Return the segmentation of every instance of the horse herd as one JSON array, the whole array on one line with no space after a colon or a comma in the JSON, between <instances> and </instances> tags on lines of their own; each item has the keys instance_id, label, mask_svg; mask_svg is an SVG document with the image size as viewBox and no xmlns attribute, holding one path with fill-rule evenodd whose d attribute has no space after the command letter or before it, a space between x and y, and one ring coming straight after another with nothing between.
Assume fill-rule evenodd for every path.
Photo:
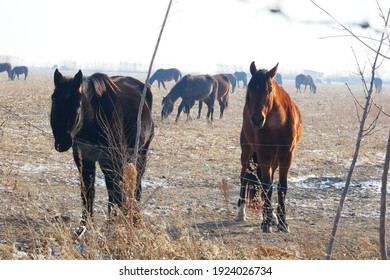
<instances>
[{"instance_id":1,"label":"horse herd","mask_svg":"<svg viewBox=\"0 0 390 280\"><path fill-rule=\"evenodd\" d=\"M182 111L189 117L191 109L198 100L198 119L204 103L207 107L207 119L213 122L214 104L217 100L220 107L220 118L222 118L225 110L229 103L229 95L241 81L246 89L246 93L240 137L241 157L240 185L237 221L246 220L246 208L260 208L262 212L261 232L268 233L274 231L289 232L286 216L286 198L288 187L288 175L294 152L302 133L302 118L299 109L281 85L282 81L278 69L278 64L270 70L258 69L253 61L249 68L251 76L248 83L245 71L232 74L204 75L182 75L178 69L159 69L151 77L148 85L128 76L108 76L99 72L85 78L81 70L73 77L65 77L56 69L54 73L54 90L51 100L50 124L54 138L54 149L59 152L65 152L72 148L74 161L79 171L82 203L82 224L93 217L95 190L96 162L104 174L108 197L108 214L112 213L113 207L123 210L128 201L123 186L124 171L129 163L134 163L137 171L133 204L137 205L141 201L142 187L142 178L146 168L149 147L154 137L154 123L152 114L153 96L150 86L156 80L166 90L165 82L174 80L175 84L162 101L161 119L165 119L173 110L175 101L181 98L176 117L177 122ZM311 92L316 93L316 87L311 76L297 75L296 80L296 88L299 92L301 85L309 86ZM2 63L0 70L8 72L11 80L22 71L27 78L27 67L11 69L10 63ZM279 180L276 185L277 199L277 209L273 210L272 199L275 172L279 168ZM142 100L146 101L140 107Z\"/></svg>"},{"instance_id":2,"label":"horse herd","mask_svg":"<svg viewBox=\"0 0 390 280\"><path fill-rule=\"evenodd\" d=\"M98 163L104 175L108 194L108 212L112 212L113 206L124 210L124 191L122 190L124 170L129 162L135 163L137 171L134 205L139 203L142 191L141 182L146 167L148 150L154 135L154 124L152 115L153 95L149 86L131 77L119 76L110 77L100 72L85 78L81 70L73 77L65 77L56 69L54 73L54 90L51 100L50 124L54 138L54 147L57 152L64 152L72 148L74 160L80 175L83 223L92 218L94 205L96 165ZM289 228L286 219L285 201L287 190L287 178L292 161L294 150L299 141L302 131L302 119L298 108L283 88L275 81L278 65L270 70L258 70L253 61L250 66L251 77L247 86L240 140L241 150L241 187L238 201L239 211L236 220L246 220L245 209L262 200L263 218L261 225L262 232L272 232L275 225L277 231L288 232ZM177 81L167 96L163 98L162 119L166 118L173 109L173 104L178 98L182 99L178 109L177 120L182 110L188 114L195 101L199 102L198 118L200 116L203 102L208 106L207 118L213 119L213 102L218 100L221 109L219 117L223 117L223 110L228 104L228 94L231 84L228 75L186 75L180 79L181 74L173 69L171 77L164 71L156 71L150 82L159 81L165 87L163 82L172 79ZM275 216L272 205L273 177L279 167L279 181L277 185L278 204ZM143 91L146 99L140 108Z\"/></svg>"},{"instance_id":3,"label":"horse herd","mask_svg":"<svg viewBox=\"0 0 390 280\"><path fill-rule=\"evenodd\" d=\"M0 73L3 72L7 72L8 76L8 77L10 80L14 80L16 76L17 77L19 81L19 75L24 75L24 80L28 79L27 78L28 72L28 67L24 66L16 66L12 68L12 65L9 63L0 63Z\"/></svg>"}]
</instances>

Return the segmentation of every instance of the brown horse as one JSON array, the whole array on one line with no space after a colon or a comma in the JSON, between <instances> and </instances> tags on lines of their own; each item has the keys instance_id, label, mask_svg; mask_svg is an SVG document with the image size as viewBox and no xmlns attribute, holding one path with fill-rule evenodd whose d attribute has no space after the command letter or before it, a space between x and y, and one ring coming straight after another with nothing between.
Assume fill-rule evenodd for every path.
<instances>
[{"instance_id":1,"label":"brown horse","mask_svg":"<svg viewBox=\"0 0 390 280\"><path fill-rule=\"evenodd\" d=\"M162 120L163 119L167 118L169 114L173 111L174 104L179 98L183 98L179 106L176 118L176 122L177 122L183 109L186 114L187 112L187 119L189 119L191 106L192 107L197 99L199 102L198 117L199 119L202 107L204 101L208 107L207 119L213 121L214 105L216 98L217 100L218 83L211 75L195 75L195 76L188 74L181 79L171 90L166 97L163 98L162 103L163 107L161 113Z\"/></svg>"},{"instance_id":2,"label":"brown horse","mask_svg":"<svg viewBox=\"0 0 390 280\"><path fill-rule=\"evenodd\" d=\"M228 107L229 95L230 87L230 83L229 79L226 75L222 74L217 74L219 75L214 75L213 77L218 83L218 90L217 99L219 103L220 107L220 118L222 118L224 113L225 108Z\"/></svg>"},{"instance_id":3,"label":"brown horse","mask_svg":"<svg viewBox=\"0 0 390 280\"><path fill-rule=\"evenodd\" d=\"M165 82L168 82L174 80L176 84L182 77L181 73L178 69L174 68L169 68L171 69L159 69L153 74L149 80L149 85L151 85L156 81L158 82L158 86L159 90L162 83L163 88L166 90Z\"/></svg>"},{"instance_id":4,"label":"brown horse","mask_svg":"<svg viewBox=\"0 0 390 280\"><path fill-rule=\"evenodd\" d=\"M6 72L7 72L9 80L10 78L11 80L11 75L12 67L10 63L0 63L0 73L5 71Z\"/></svg>"},{"instance_id":5,"label":"brown horse","mask_svg":"<svg viewBox=\"0 0 390 280\"><path fill-rule=\"evenodd\" d=\"M252 198L254 194L250 191L253 185L260 185L263 202L263 221L261 227L263 232L271 232L273 223L273 211L271 203L273 187L272 188L274 173L279 167L279 182L277 187L278 201L277 213L278 223L278 230L282 232L288 232L289 230L286 220L285 200L287 191L287 179L295 148L300 139L302 131L302 118L298 108L291 99L289 95L274 79L278 65L269 71L265 70L257 70L254 61L249 67L252 76L248 85L243 114L243 121L240 139L241 151L241 185L240 198L238 202L239 210L237 220L246 220L245 209L249 202L246 197Z\"/></svg>"},{"instance_id":6,"label":"brown horse","mask_svg":"<svg viewBox=\"0 0 390 280\"><path fill-rule=\"evenodd\" d=\"M117 76L111 78L101 73L96 73L89 77L84 78L81 70L72 78L64 77L57 69L54 74L54 92L52 96L52 102L50 118L50 122L54 137L54 147L59 152L65 152L73 148L73 157L80 174L81 194L83 205L83 221L92 216L93 212L95 189L96 162L98 162L105 178L109 201L108 206L109 214L113 206L124 207L125 198L122 185L124 170L128 162L132 162L135 156L134 152L137 130L140 130L139 152L135 161L137 170L135 197L138 202L141 197L141 182L146 166L148 149L154 134L154 126L152 116L152 94L149 87L146 92L146 100L142 108L141 123L139 127L137 120L143 90L145 86L142 82L130 77Z\"/></svg>"},{"instance_id":7,"label":"brown horse","mask_svg":"<svg viewBox=\"0 0 390 280\"><path fill-rule=\"evenodd\" d=\"M300 86L303 85L305 86L304 91L306 90L307 85L309 85L310 91L310 92L315 93L316 93L316 87L312 78L310 75L306 75L300 74L298 76L297 74L295 81L296 89L297 93L298 91L301 92L301 90Z\"/></svg>"},{"instance_id":8,"label":"brown horse","mask_svg":"<svg viewBox=\"0 0 390 280\"><path fill-rule=\"evenodd\" d=\"M24 66L16 66L12 69L11 76L11 80L14 80L16 75L19 81L19 75L23 75L24 73L24 80L26 80L28 75L28 67Z\"/></svg>"}]
</instances>

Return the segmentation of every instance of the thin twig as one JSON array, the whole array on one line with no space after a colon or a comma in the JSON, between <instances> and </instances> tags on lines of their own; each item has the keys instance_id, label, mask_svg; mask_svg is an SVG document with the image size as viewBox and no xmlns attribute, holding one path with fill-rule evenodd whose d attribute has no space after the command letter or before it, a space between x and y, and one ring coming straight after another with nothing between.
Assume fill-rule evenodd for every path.
<instances>
[{"instance_id":1,"label":"thin twig","mask_svg":"<svg viewBox=\"0 0 390 280\"><path fill-rule=\"evenodd\" d=\"M141 130L141 120L143 108L145 102L146 96L146 92L149 86L148 83L151 72L152 67L159 45L163 32L169 13L172 2L172 0L170 0L168 6L164 19L163 23L161 27L159 36L153 53L148 72L147 77L145 81L145 85L142 94L138 112L137 123L137 132L135 146L134 157L133 162L134 160L134 164L136 164L139 151L139 147Z\"/></svg>"}]
</instances>

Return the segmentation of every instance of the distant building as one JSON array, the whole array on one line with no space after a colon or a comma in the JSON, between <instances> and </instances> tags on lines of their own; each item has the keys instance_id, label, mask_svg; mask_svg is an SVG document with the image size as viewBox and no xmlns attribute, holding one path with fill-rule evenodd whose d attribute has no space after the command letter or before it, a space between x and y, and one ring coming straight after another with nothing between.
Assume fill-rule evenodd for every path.
<instances>
[{"instance_id":1,"label":"distant building","mask_svg":"<svg viewBox=\"0 0 390 280\"><path fill-rule=\"evenodd\" d=\"M305 75L310 75L314 80L319 79L321 79L323 77L324 73L322 72L315 71L311 70L305 70L303 71Z\"/></svg>"}]
</instances>

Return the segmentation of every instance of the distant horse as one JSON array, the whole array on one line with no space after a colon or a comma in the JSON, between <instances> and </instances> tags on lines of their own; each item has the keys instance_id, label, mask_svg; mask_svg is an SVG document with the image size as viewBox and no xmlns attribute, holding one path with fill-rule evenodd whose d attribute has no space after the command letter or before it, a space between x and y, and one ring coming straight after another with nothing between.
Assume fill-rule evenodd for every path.
<instances>
[{"instance_id":1,"label":"distant horse","mask_svg":"<svg viewBox=\"0 0 390 280\"><path fill-rule=\"evenodd\" d=\"M278 230L282 232L288 232L289 230L286 220L285 200L287 191L287 179L295 148L300 139L302 131L302 118L298 108L291 99L288 93L274 80L277 70L278 64L271 70L257 70L254 61L250 66L251 78L248 85L243 114L243 121L240 139L241 151L241 185L240 198L238 202L239 210L237 220L246 220L245 212L246 204L251 203L246 198L252 199L254 195L252 191L252 185L260 185L263 202L263 221L261 227L263 232L271 232L273 223L272 194L272 188L274 173L279 167L279 182L277 187L278 199L277 213L278 217Z\"/></svg>"},{"instance_id":2,"label":"distant horse","mask_svg":"<svg viewBox=\"0 0 390 280\"><path fill-rule=\"evenodd\" d=\"M166 91L165 81L166 82L174 80L176 84L182 77L181 73L178 69L174 68L169 68L171 69L159 69L153 74L149 80L149 84L151 85L156 81L158 82L158 86L159 90L160 88L161 83L163 87Z\"/></svg>"},{"instance_id":3,"label":"distant horse","mask_svg":"<svg viewBox=\"0 0 390 280\"><path fill-rule=\"evenodd\" d=\"M230 82L232 91L231 93L234 93L235 91L235 89L237 85L237 78L232 74L224 74L227 78L228 76L228 78Z\"/></svg>"},{"instance_id":4,"label":"distant horse","mask_svg":"<svg viewBox=\"0 0 390 280\"><path fill-rule=\"evenodd\" d=\"M277 73L275 77L276 82L280 85L282 85L282 77L280 73Z\"/></svg>"},{"instance_id":5,"label":"distant horse","mask_svg":"<svg viewBox=\"0 0 390 280\"><path fill-rule=\"evenodd\" d=\"M165 119L173 110L174 103L180 98L183 98L178 108L178 112L176 118L176 122L177 122L184 107L187 114L187 119L189 119L191 107L197 99L199 102L198 117L199 119L203 103L204 101L208 107L207 118L213 121L214 105L216 98L217 100L218 83L211 75L199 75L195 76L188 74L181 79L171 90L166 97L163 98L162 103L163 107L161 113L162 119Z\"/></svg>"},{"instance_id":6,"label":"distant horse","mask_svg":"<svg viewBox=\"0 0 390 280\"><path fill-rule=\"evenodd\" d=\"M54 147L59 152L68 151L72 146L74 160L80 173L81 195L83 206L83 221L92 216L93 212L95 189L94 185L96 172L96 163L97 161L105 177L109 200L108 209L110 215L113 206L123 207L124 199L121 183L123 179L123 171L128 162L134 159L134 151L137 129L140 129L139 152L136 161L137 171L135 197L138 202L141 197L141 180L145 171L148 149L154 134L154 126L152 118L152 94L149 88L146 92L146 100L143 106L141 117L141 126L137 128L137 120L142 91L145 85L136 79L129 77L118 76L110 78L104 74L96 73L84 79L81 70L72 78L65 77L56 69L54 76L54 83L55 87L52 99L50 122L54 138Z\"/></svg>"},{"instance_id":7,"label":"distant horse","mask_svg":"<svg viewBox=\"0 0 390 280\"><path fill-rule=\"evenodd\" d=\"M244 72L240 72L236 71L235 73L234 71L234 74L237 79L237 86L239 89L239 82L241 81L243 82L243 86L244 88L247 87L247 74Z\"/></svg>"},{"instance_id":8,"label":"distant horse","mask_svg":"<svg viewBox=\"0 0 390 280\"><path fill-rule=\"evenodd\" d=\"M12 70L11 75L11 79L14 80L16 75L19 81L19 75L23 75L24 73L24 80L26 80L28 75L28 67L24 66L15 66Z\"/></svg>"},{"instance_id":9,"label":"distant horse","mask_svg":"<svg viewBox=\"0 0 390 280\"><path fill-rule=\"evenodd\" d=\"M223 118L224 111L226 107L228 107L230 84L229 78L224 74L217 74L219 75L214 75L213 78L217 80L218 84L218 90L217 99L219 103L220 107L220 118Z\"/></svg>"},{"instance_id":10,"label":"distant horse","mask_svg":"<svg viewBox=\"0 0 390 280\"><path fill-rule=\"evenodd\" d=\"M312 78L310 75L306 75L301 74L297 75L295 81L296 89L297 93L298 91L301 92L300 86L303 85L305 85L304 91L305 91L308 84L310 88L310 92L315 93L316 93L316 87Z\"/></svg>"},{"instance_id":11,"label":"distant horse","mask_svg":"<svg viewBox=\"0 0 390 280\"><path fill-rule=\"evenodd\" d=\"M375 92L380 94L382 91L382 80L379 78L375 78L374 80Z\"/></svg>"},{"instance_id":12,"label":"distant horse","mask_svg":"<svg viewBox=\"0 0 390 280\"><path fill-rule=\"evenodd\" d=\"M12 67L10 63L0 63L0 73L3 72L7 72L9 80L10 78L11 80L11 75Z\"/></svg>"}]
</instances>

